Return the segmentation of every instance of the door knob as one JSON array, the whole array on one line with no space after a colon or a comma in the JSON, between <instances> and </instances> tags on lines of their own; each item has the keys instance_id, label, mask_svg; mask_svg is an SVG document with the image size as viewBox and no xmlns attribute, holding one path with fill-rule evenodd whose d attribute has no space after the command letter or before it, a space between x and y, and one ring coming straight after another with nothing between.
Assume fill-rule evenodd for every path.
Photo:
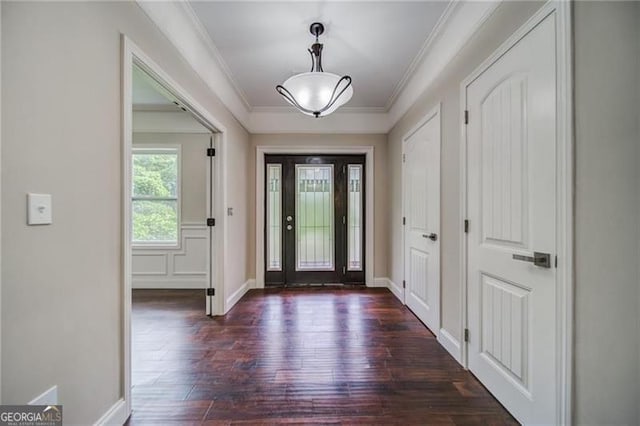
<instances>
[{"instance_id":1,"label":"door knob","mask_svg":"<svg viewBox=\"0 0 640 426\"><path fill-rule=\"evenodd\" d=\"M286 229L290 231L291 230L293 229L292 225L287 225Z\"/></svg>"},{"instance_id":2,"label":"door knob","mask_svg":"<svg viewBox=\"0 0 640 426\"><path fill-rule=\"evenodd\" d=\"M293 217L291 216L287 216L286 219L287 222L291 222L293 219Z\"/></svg>"},{"instance_id":3,"label":"door knob","mask_svg":"<svg viewBox=\"0 0 640 426\"><path fill-rule=\"evenodd\" d=\"M437 234L433 233L429 233L431 234L423 234L422 236L423 238L427 238L433 241L437 241L438 237Z\"/></svg>"},{"instance_id":4,"label":"door knob","mask_svg":"<svg viewBox=\"0 0 640 426\"><path fill-rule=\"evenodd\" d=\"M533 257L524 255L514 254L512 256L513 259L532 263L536 266L547 268L551 268L551 262L549 253L534 252Z\"/></svg>"}]
</instances>

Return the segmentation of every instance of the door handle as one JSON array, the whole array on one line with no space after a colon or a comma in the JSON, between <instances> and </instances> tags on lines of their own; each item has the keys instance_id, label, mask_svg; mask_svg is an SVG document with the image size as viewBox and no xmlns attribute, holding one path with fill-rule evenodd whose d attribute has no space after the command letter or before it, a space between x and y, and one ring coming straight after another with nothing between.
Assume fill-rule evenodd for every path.
<instances>
[{"instance_id":1,"label":"door handle","mask_svg":"<svg viewBox=\"0 0 640 426\"><path fill-rule=\"evenodd\" d=\"M551 262L549 253L535 252L534 253L533 257L524 255L514 254L512 256L513 259L532 263L536 266L547 268L551 268Z\"/></svg>"},{"instance_id":2,"label":"door handle","mask_svg":"<svg viewBox=\"0 0 640 426\"><path fill-rule=\"evenodd\" d=\"M427 238L433 241L437 241L438 237L437 234L433 233L429 233L431 234L422 234L423 239L424 238Z\"/></svg>"}]
</instances>

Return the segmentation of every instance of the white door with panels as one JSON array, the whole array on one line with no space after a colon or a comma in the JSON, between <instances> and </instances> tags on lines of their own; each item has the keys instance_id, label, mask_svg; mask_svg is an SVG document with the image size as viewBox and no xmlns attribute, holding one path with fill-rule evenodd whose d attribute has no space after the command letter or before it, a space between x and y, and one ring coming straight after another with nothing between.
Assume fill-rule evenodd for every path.
<instances>
[{"instance_id":1,"label":"white door with panels","mask_svg":"<svg viewBox=\"0 0 640 426\"><path fill-rule=\"evenodd\" d=\"M440 116L439 108L428 116L427 121L404 141L404 163L404 214L405 226L404 251L405 303L436 336L439 330L440 278L440 241L439 237L440 219Z\"/></svg>"},{"instance_id":2,"label":"white door with panels","mask_svg":"<svg viewBox=\"0 0 640 426\"><path fill-rule=\"evenodd\" d=\"M558 398L556 314L556 180L556 35L555 14L546 17L466 86L467 132L467 212L469 221L467 238L468 328L468 367L501 403L523 424L555 424Z\"/></svg>"}]
</instances>

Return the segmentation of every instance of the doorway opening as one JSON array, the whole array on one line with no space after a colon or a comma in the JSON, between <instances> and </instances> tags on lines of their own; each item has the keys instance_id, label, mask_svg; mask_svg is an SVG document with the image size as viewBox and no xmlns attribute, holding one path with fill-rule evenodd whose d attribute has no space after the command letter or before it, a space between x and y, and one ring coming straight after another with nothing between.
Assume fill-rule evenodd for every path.
<instances>
[{"instance_id":1,"label":"doorway opening","mask_svg":"<svg viewBox=\"0 0 640 426\"><path fill-rule=\"evenodd\" d=\"M223 208L224 190L223 155L224 129L217 124L213 117L132 42L123 37L123 208L123 321L124 337L123 342L124 410L127 416L131 413L135 386L144 386L150 359L157 360L159 355L144 340L145 329L166 327L166 322L158 321L160 317L169 320L177 305L184 305L204 316L222 314L224 296L223 275L223 250L225 242ZM158 375L162 369L162 362L158 362ZM132 309L134 301L139 309Z\"/></svg>"},{"instance_id":2,"label":"doorway opening","mask_svg":"<svg viewBox=\"0 0 640 426\"><path fill-rule=\"evenodd\" d=\"M314 285L325 284L365 284L365 257L364 253L366 217L365 199L366 181L365 171L366 159L364 155L344 155L315 154L311 155L265 155L264 184L264 248L265 252L264 273L266 286Z\"/></svg>"}]
</instances>

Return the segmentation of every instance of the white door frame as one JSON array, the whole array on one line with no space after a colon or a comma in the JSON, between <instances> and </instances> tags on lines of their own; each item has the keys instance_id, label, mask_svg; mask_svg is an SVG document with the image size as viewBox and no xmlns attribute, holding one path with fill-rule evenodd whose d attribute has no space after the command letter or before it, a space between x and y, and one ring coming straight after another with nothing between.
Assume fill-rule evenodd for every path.
<instances>
[{"instance_id":1,"label":"white door frame","mask_svg":"<svg viewBox=\"0 0 640 426\"><path fill-rule=\"evenodd\" d=\"M571 3L560 0L547 2L532 17L461 83L460 89L461 155L460 161L461 229L467 217L467 135L464 120L467 101L466 88L497 60L537 25L551 14L555 14L556 31L557 131L557 228L557 335L558 395L560 399L556 416L558 424L571 425L572 396L573 316L574 271L573 250L573 226L574 162L572 76ZM462 283L461 300L461 325L460 336L464 336L464 331L467 327L467 296L468 290L467 267L467 255L468 251L466 233L461 232L461 260L460 267ZM460 358L464 367L468 368L468 346L462 341Z\"/></svg>"},{"instance_id":2,"label":"white door frame","mask_svg":"<svg viewBox=\"0 0 640 426\"><path fill-rule=\"evenodd\" d=\"M146 72L181 103L193 116L199 122L215 134L214 143L217 149L214 166L213 205L216 221L211 240L212 254L210 261L211 269L210 275L214 280L216 292L215 304L212 308L212 314L222 314L224 297L224 272L225 268L224 249L227 245L227 230L225 224L224 207L226 203L225 181L226 177L226 128L200 104L179 84L172 78L153 60L128 37L122 33L121 39L122 49L122 176L123 180L122 195L122 239L123 326L123 335L122 348L123 366L122 379L124 387L122 405L123 403L127 418L131 412L131 311L132 307L131 294L132 267L131 220L131 164L133 124L132 119L132 68L134 63Z\"/></svg>"},{"instance_id":3,"label":"white door frame","mask_svg":"<svg viewBox=\"0 0 640 426\"><path fill-rule=\"evenodd\" d=\"M406 181L405 172L406 174L405 158L406 146L409 138L422 128L425 124L437 115L439 130L440 146L442 141L441 126L441 104L439 101L436 106L429 110L420 121L405 134L402 139L402 162L401 175L403 228L402 235L402 251L403 279L402 296L401 301L406 306L406 290L405 285L406 279L405 272L406 252L405 248L406 240L406 227L404 223L406 216L406 206L405 187ZM442 263L440 255L440 262L439 266L440 270L439 276L439 280L437 288L437 295L438 303L437 307L438 325L438 330L434 331L434 334L440 334L441 314L440 298L441 292L441 267ZM440 189L439 193L441 198L441 192L442 184L440 175ZM442 212L442 198L440 200L440 212ZM439 228L436 232L440 237L441 233ZM440 153L442 152L440 147ZM441 162L441 158L438 160Z\"/></svg>"},{"instance_id":4,"label":"white door frame","mask_svg":"<svg viewBox=\"0 0 640 426\"><path fill-rule=\"evenodd\" d=\"M256 146L256 211L255 215L256 229L256 288L264 288L264 267L265 263L264 242L264 217L265 209L264 205L265 167L265 154L322 154L335 155L364 154L366 158L365 195L366 217L365 230L365 280L367 286L375 286L374 273L374 171L374 146L368 146L316 146L310 147L288 146Z\"/></svg>"}]
</instances>

